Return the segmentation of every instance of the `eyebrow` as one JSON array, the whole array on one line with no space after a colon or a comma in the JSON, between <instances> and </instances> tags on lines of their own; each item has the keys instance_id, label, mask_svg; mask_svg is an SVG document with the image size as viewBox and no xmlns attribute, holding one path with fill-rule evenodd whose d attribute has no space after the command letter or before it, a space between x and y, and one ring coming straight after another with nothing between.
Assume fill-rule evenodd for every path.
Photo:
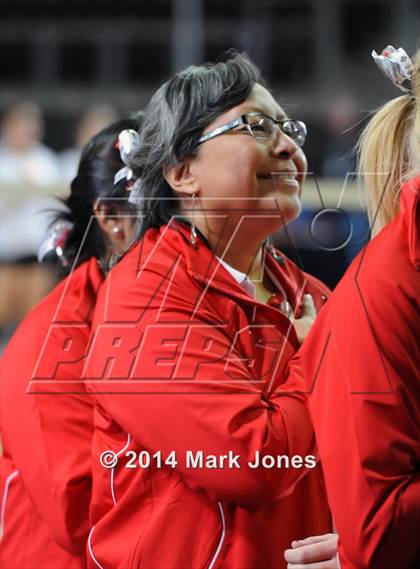
<instances>
[{"instance_id":1,"label":"eyebrow","mask_svg":"<svg viewBox=\"0 0 420 569\"><path fill-rule=\"evenodd\" d=\"M280 121L285 120L289 118L284 112L276 112L274 116L269 113L268 113L260 108L253 107L253 108L245 112L244 114L246 114L250 112L257 112L274 119Z\"/></svg>"}]
</instances>

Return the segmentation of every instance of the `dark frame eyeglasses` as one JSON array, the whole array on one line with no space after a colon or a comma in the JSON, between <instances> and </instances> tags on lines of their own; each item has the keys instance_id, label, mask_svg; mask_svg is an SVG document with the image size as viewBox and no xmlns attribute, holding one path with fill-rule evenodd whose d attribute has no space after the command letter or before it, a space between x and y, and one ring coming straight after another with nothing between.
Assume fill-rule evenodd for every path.
<instances>
[{"instance_id":1,"label":"dark frame eyeglasses","mask_svg":"<svg viewBox=\"0 0 420 569\"><path fill-rule=\"evenodd\" d=\"M259 140L272 140L275 136L277 132L277 127L284 134L291 138L300 148L304 145L307 134L307 129L305 123L301 121L293 119L289 119L277 120L260 112L251 112L243 115L201 136L198 141L199 144L232 130L239 126L244 126L251 136ZM243 128L236 132L243 132Z\"/></svg>"}]
</instances>

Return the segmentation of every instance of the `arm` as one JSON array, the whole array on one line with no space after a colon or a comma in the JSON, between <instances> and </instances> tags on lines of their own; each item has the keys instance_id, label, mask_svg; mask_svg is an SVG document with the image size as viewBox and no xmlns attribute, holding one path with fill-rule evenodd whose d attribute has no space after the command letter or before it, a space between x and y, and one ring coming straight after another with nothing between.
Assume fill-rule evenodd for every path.
<instances>
[{"instance_id":1,"label":"arm","mask_svg":"<svg viewBox=\"0 0 420 569\"><path fill-rule=\"evenodd\" d=\"M237 331L201 307L192 318L192 308L185 300L185 295L173 288L163 298L157 297L150 302L150 290L156 290L156 285L137 283L136 293L114 292L126 315L131 315L128 306L132 302L132 313L143 314L135 325L104 324L97 327L87 362L87 376L89 389L108 414L142 446L151 452L161 451L164 457L174 449L179 459L178 472L192 489L205 492L218 500L232 502L251 507L276 500L292 491L294 486L305 473L306 468L249 468L247 464L257 453L276 455L306 455L314 453L314 438L300 382L292 381L282 384L283 376L278 378L275 392L266 393L247 364L247 356L235 342ZM184 458L188 450L195 453L201 449L206 454L227 454L231 451L240 457L241 468L207 469L187 468ZM118 350L122 350L124 364L133 355L131 364L125 368L119 360L113 337L118 339ZM115 347L110 358L110 345Z\"/></svg>"},{"instance_id":2,"label":"arm","mask_svg":"<svg viewBox=\"0 0 420 569\"><path fill-rule=\"evenodd\" d=\"M4 441L22 478L25 490L33 501L38 512L48 527L57 543L63 548L76 555L83 554L88 531L88 511L91 492L90 459L92 431L92 404L87 393L79 395L65 395L66 388L62 387L64 394L42 395L26 394L28 383L33 375L42 342L37 342L37 338L44 340L46 331L40 318L32 316L31 320L26 320L20 327L7 348L2 361L2 378L1 382ZM44 356L51 361L55 360L64 336L62 327L59 334L51 334L46 345ZM66 367L67 371L60 379L80 378L81 371L80 363ZM79 347L84 346L86 337L79 334Z\"/></svg>"}]
</instances>

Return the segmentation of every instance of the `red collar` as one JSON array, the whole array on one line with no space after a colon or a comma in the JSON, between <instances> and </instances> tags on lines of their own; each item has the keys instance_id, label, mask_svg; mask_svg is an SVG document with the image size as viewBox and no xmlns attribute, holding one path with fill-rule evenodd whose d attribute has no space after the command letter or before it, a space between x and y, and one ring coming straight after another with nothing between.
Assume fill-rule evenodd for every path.
<instances>
[{"instance_id":1,"label":"red collar","mask_svg":"<svg viewBox=\"0 0 420 569\"><path fill-rule=\"evenodd\" d=\"M247 293L243 288L223 266L218 260L202 236L198 235L195 248L191 243L190 238L190 228L187 226L174 220L167 226L167 230L176 232L186 264L188 274L207 288L211 288L216 289L226 295L254 305L257 301ZM276 259L267 251L265 260L267 268L276 276L280 283L283 279L280 266L285 262L280 252L276 250Z\"/></svg>"},{"instance_id":2,"label":"red collar","mask_svg":"<svg viewBox=\"0 0 420 569\"><path fill-rule=\"evenodd\" d=\"M255 303L255 299L249 296L236 280L233 278L217 259L202 236L198 234L196 246L192 245L190 239L190 229L182 223L178 223L176 220L168 225L168 231L176 231L179 241L181 250L185 260L187 268L187 273L194 279L201 283L207 288L213 288L231 297L233 296L247 302Z\"/></svg>"}]
</instances>

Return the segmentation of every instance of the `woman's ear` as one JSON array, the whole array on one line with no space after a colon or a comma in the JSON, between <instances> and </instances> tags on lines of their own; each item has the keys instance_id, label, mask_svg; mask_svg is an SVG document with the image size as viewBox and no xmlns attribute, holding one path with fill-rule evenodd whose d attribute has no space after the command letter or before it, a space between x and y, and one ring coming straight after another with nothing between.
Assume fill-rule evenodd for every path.
<instances>
[{"instance_id":1,"label":"woman's ear","mask_svg":"<svg viewBox=\"0 0 420 569\"><path fill-rule=\"evenodd\" d=\"M194 166L194 162L191 160L185 160L184 162L168 168L164 168L164 176L166 181L175 192L182 195L182 197L190 197L194 194L199 196L200 190L196 170Z\"/></svg>"},{"instance_id":2,"label":"woman's ear","mask_svg":"<svg viewBox=\"0 0 420 569\"><path fill-rule=\"evenodd\" d=\"M126 215L122 215L117 208L99 201L98 199L94 205L93 210L98 224L101 230L105 235L111 247L114 252L124 252L126 248L131 242L134 228L131 219Z\"/></svg>"}]
</instances>

